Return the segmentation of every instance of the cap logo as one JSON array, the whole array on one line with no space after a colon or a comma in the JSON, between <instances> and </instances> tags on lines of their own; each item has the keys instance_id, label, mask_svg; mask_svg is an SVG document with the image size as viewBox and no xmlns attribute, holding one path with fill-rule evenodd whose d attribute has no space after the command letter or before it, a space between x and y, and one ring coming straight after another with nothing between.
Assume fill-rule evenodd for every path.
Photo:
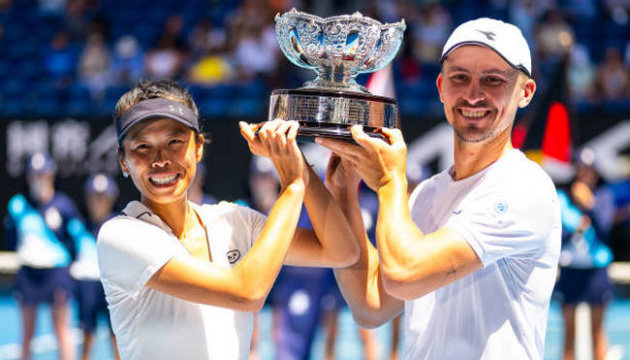
<instances>
[{"instance_id":1,"label":"cap logo","mask_svg":"<svg viewBox=\"0 0 630 360\"><path fill-rule=\"evenodd\" d=\"M157 97L139 102L126 111L120 118L116 120L116 128L119 145L124 136L132 126L145 119L165 117L174 120L195 130L199 131L198 115L191 109L184 106L179 102L166 98Z\"/></svg>"},{"instance_id":2,"label":"cap logo","mask_svg":"<svg viewBox=\"0 0 630 360\"><path fill-rule=\"evenodd\" d=\"M492 41L496 40L493 38L497 35L494 32L490 31L484 31L476 29L476 31L477 31L485 36L488 40Z\"/></svg>"},{"instance_id":3,"label":"cap logo","mask_svg":"<svg viewBox=\"0 0 630 360\"><path fill-rule=\"evenodd\" d=\"M169 111L173 113L177 113L181 116L183 116L183 109L179 106L169 105Z\"/></svg>"}]
</instances>

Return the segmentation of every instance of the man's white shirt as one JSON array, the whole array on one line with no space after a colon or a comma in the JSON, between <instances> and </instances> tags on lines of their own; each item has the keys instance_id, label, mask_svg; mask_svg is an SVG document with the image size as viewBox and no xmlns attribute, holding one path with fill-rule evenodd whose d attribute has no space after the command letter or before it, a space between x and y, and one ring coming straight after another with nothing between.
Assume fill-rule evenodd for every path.
<instances>
[{"instance_id":1,"label":"man's white shirt","mask_svg":"<svg viewBox=\"0 0 630 360\"><path fill-rule=\"evenodd\" d=\"M484 170L465 179L454 181L452 168L437 175L419 185L410 196L410 210L414 221L422 232L431 233L442 227L452 229L465 239L483 263L483 268L470 275L420 298L405 302L406 342L404 358L409 360L426 359L542 359L544 355L544 342L550 298L555 282L561 239L560 211L554 185L545 172L518 150L509 150L501 158Z\"/></svg>"}]
</instances>

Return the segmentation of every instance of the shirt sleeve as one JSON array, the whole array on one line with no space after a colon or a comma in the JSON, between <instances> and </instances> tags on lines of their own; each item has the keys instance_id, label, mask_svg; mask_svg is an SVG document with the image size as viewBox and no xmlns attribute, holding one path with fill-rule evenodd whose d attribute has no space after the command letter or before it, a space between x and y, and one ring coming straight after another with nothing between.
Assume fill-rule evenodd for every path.
<instances>
[{"instance_id":1,"label":"shirt sleeve","mask_svg":"<svg viewBox=\"0 0 630 360\"><path fill-rule=\"evenodd\" d=\"M186 249L172 236L155 225L149 224L131 217L122 216L108 221L104 224L99 232L97 244L98 260L102 280L133 296L143 289L148 280L171 259L178 255L187 253Z\"/></svg>"},{"instance_id":2,"label":"shirt sleeve","mask_svg":"<svg viewBox=\"0 0 630 360\"><path fill-rule=\"evenodd\" d=\"M547 191L532 193L522 190L481 194L473 199L468 199L457 212L447 222L445 226L459 233L471 246L486 267L502 258L511 257L519 257L526 258L545 250L549 245L549 235L555 226L560 226L560 213L557 196Z\"/></svg>"},{"instance_id":3,"label":"shirt sleeve","mask_svg":"<svg viewBox=\"0 0 630 360\"><path fill-rule=\"evenodd\" d=\"M267 220L267 216L251 208L245 207L238 205L234 205L239 207L245 214L246 220L250 227L251 241L250 246L257 241L261 234L263 230Z\"/></svg>"}]
</instances>

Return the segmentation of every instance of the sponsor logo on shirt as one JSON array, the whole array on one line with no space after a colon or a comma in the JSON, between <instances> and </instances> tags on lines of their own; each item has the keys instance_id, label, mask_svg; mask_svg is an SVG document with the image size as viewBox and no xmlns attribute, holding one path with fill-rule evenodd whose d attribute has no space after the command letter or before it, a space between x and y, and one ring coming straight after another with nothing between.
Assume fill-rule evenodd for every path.
<instances>
[{"instance_id":1,"label":"sponsor logo on shirt","mask_svg":"<svg viewBox=\"0 0 630 360\"><path fill-rule=\"evenodd\" d=\"M451 212L455 215L460 215L458 214L462 213L462 209L457 210Z\"/></svg>"},{"instance_id":2,"label":"sponsor logo on shirt","mask_svg":"<svg viewBox=\"0 0 630 360\"><path fill-rule=\"evenodd\" d=\"M230 264L233 264L240 259L240 252L237 250L232 250L227 252L227 258Z\"/></svg>"},{"instance_id":3,"label":"sponsor logo on shirt","mask_svg":"<svg viewBox=\"0 0 630 360\"><path fill-rule=\"evenodd\" d=\"M502 214L506 213L508 209L508 205L506 201L504 200L498 200L494 205L494 209L497 214Z\"/></svg>"}]
</instances>

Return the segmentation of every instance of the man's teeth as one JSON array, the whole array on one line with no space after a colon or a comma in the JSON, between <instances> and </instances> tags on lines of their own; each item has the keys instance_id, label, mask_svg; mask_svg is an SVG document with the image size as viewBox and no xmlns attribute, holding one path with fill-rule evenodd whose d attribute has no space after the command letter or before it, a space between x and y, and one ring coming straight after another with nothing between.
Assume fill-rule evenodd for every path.
<instances>
[{"instance_id":1,"label":"man's teeth","mask_svg":"<svg viewBox=\"0 0 630 360\"><path fill-rule=\"evenodd\" d=\"M469 110L462 110L462 114L467 117L475 118L479 118L484 116L486 112L485 110L479 110L475 111Z\"/></svg>"},{"instance_id":2,"label":"man's teeth","mask_svg":"<svg viewBox=\"0 0 630 360\"><path fill-rule=\"evenodd\" d=\"M173 175L167 176L152 176L150 180L157 184L160 185L166 184L171 182L177 178L177 174Z\"/></svg>"}]
</instances>

